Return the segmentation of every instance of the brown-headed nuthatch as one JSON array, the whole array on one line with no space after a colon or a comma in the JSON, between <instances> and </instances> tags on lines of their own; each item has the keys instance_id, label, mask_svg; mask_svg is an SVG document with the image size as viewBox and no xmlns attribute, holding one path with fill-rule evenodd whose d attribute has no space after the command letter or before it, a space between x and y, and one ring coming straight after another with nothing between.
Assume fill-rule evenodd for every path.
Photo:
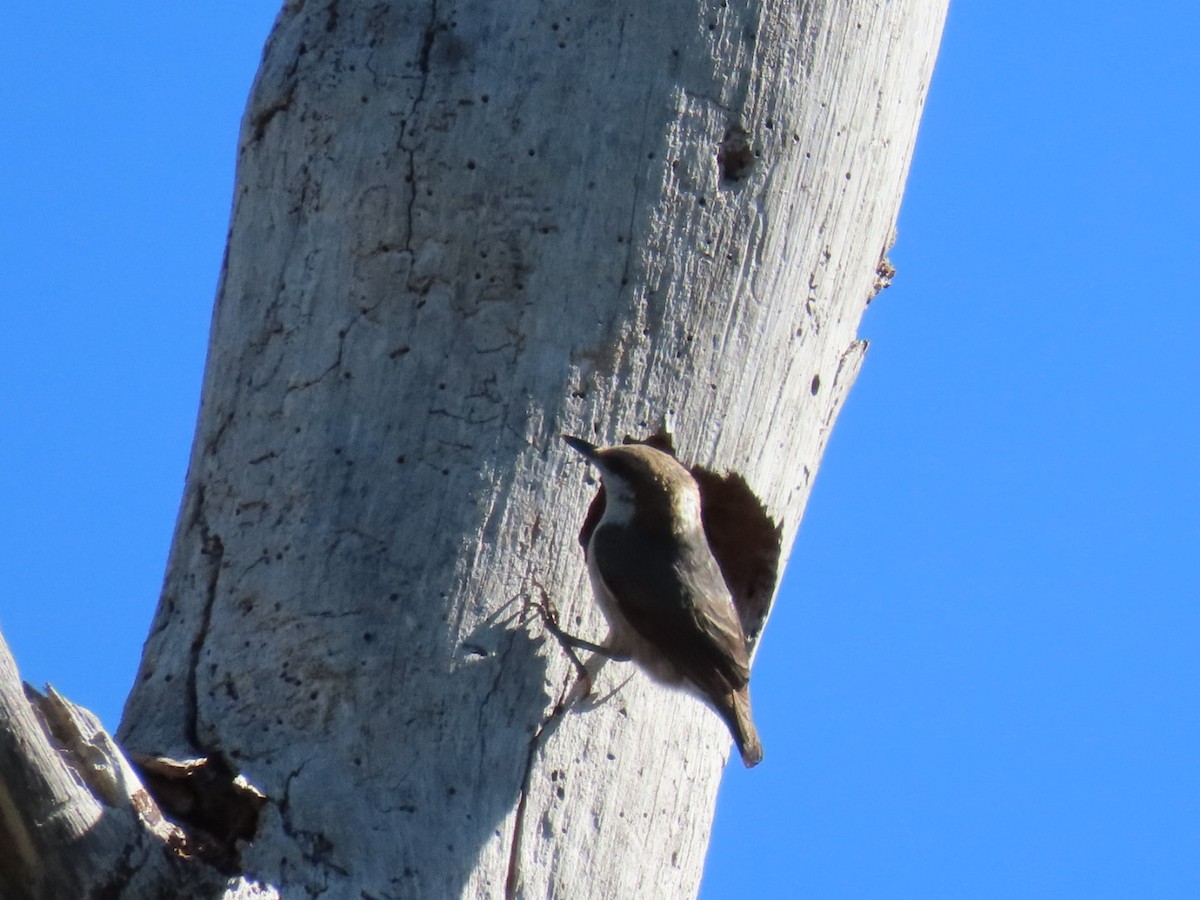
<instances>
[{"instance_id":1,"label":"brown-headed nuthatch","mask_svg":"<svg viewBox=\"0 0 1200 900\"><path fill-rule=\"evenodd\" d=\"M746 767L761 761L764 752L752 720L749 691L749 658L744 633L729 591L709 545L702 522L700 489L690 472L670 455L647 445L636 444L599 448L581 439L564 434L565 441L599 469L605 491L605 508L584 549L595 597L610 627L602 649L610 658L630 658L657 682L687 690L711 706L728 725Z\"/></svg>"}]
</instances>

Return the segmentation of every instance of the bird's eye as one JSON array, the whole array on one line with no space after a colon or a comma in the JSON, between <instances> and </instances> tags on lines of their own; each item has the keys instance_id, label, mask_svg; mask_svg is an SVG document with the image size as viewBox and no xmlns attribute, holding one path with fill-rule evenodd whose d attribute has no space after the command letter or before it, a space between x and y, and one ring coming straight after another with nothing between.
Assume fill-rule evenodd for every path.
<instances>
[{"instance_id":1,"label":"bird's eye","mask_svg":"<svg viewBox=\"0 0 1200 900\"><path fill-rule=\"evenodd\" d=\"M628 478L630 471L628 463L619 457L612 457L604 460L604 467L607 472L612 475L621 478Z\"/></svg>"}]
</instances>

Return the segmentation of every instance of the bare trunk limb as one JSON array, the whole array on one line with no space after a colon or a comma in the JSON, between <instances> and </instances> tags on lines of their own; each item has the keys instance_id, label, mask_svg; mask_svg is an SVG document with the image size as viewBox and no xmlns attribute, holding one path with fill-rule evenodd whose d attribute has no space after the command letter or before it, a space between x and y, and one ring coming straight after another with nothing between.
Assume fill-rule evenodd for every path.
<instances>
[{"instance_id":1,"label":"bare trunk limb","mask_svg":"<svg viewBox=\"0 0 1200 900\"><path fill-rule=\"evenodd\" d=\"M535 585L545 585L571 634L602 636L575 536L594 488L556 435L564 430L607 443L668 428L684 461L743 482L790 547L827 438L866 351L856 332L865 305L891 275L886 258L945 10L944 2L847 0L696 3L410 2L364 4L294 0L279 14L243 124L233 220L214 320L200 417L163 595L119 734L140 757L183 761L149 766L163 796L191 780L193 759L226 788L240 774L267 798L232 891L332 897L684 897L696 892L729 735L710 710L611 663L603 673L610 699L591 709L565 708L575 668L528 612ZM99 870L120 871L132 824L81 787L14 696L7 703L3 823L16 879L55 878L53 848L80 847ZM130 884L158 863L140 849ZM46 744L27 752L19 737L34 729Z\"/></svg>"},{"instance_id":2,"label":"bare trunk limb","mask_svg":"<svg viewBox=\"0 0 1200 900\"><path fill-rule=\"evenodd\" d=\"M166 820L122 753L92 714L66 700L48 687L45 696L22 685L9 648L0 636L0 897L10 900L55 900L90 897L155 898L216 898L224 893L226 878L198 860L189 859L190 839L181 829Z\"/></svg>"}]
</instances>

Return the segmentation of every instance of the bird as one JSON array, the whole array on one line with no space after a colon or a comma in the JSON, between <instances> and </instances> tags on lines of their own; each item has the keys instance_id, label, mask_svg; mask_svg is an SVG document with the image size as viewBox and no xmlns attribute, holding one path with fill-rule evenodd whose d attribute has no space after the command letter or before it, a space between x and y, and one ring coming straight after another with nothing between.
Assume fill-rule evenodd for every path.
<instances>
[{"instance_id":1,"label":"bird","mask_svg":"<svg viewBox=\"0 0 1200 900\"><path fill-rule=\"evenodd\" d=\"M602 645L578 642L613 659L632 659L653 681L688 692L710 706L726 723L746 767L756 766L763 758L763 748L752 718L749 688L750 664L746 638L729 590L709 544L701 514L701 493L695 477L670 454L642 443L601 447L564 433L563 440L599 470L604 491L604 510L589 537L586 526L581 538L594 595L610 629Z\"/></svg>"}]
</instances>

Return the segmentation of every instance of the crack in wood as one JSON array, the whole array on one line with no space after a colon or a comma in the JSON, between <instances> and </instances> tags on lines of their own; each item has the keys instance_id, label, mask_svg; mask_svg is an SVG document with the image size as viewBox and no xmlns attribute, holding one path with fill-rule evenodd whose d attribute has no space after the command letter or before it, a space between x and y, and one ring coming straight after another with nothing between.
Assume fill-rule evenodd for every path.
<instances>
[{"instance_id":1,"label":"crack in wood","mask_svg":"<svg viewBox=\"0 0 1200 900\"><path fill-rule=\"evenodd\" d=\"M190 646L190 652L186 677L187 690L185 700L186 705L185 726L187 740L198 755L208 755L210 749L200 737L199 716L199 692L197 681L201 655L208 636L221 568L223 564L224 546L221 538L210 530L204 510L206 492L204 484L197 487L192 526L199 529L201 541L201 553L207 557L207 582L199 626Z\"/></svg>"},{"instance_id":2,"label":"crack in wood","mask_svg":"<svg viewBox=\"0 0 1200 900\"><path fill-rule=\"evenodd\" d=\"M563 688L551 712L544 721L530 740L522 778L522 783L514 819L509 858L505 880L505 900L516 900L520 890L520 859L527 804L535 760L544 736L556 726L570 707L567 698L570 687L569 681Z\"/></svg>"}]
</instances>

